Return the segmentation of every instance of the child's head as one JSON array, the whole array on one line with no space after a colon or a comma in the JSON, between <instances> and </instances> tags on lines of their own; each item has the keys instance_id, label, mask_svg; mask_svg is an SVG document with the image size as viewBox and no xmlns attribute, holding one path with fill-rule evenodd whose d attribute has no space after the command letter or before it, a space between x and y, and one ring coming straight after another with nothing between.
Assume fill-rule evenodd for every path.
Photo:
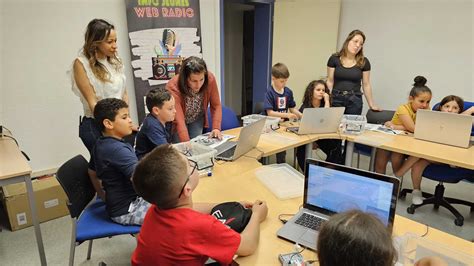
<instances>
[{"instance_id":1,"label":"child's head","mask_svg":"<svg viewBox=\"0 0 474 266\"><path fill-rule=\"evenodd\" d=\"M157 118L160 122L164 123L174 121L176 112L175 106L175 102L174 97L170 94L166 88L153 88L147 93L145 101L148 111Z\"/></svg>"},{"instance_id":2,"label":"child's head","mask_svg":"<svg viewBox=\"0 0 474 266\"><path fill-rule=\"evenodd\" d=\"M323 225L320 231L317 245L319 262L321 266L332 265L392 265L396 259L396 251L393 245L390 232L388 230L376 216L359 211L354 210L348 212L340 213L333 216L326 222Z\"/></svg>"},{"instance_id":3,"label":"child's head","mask_svg":"<svg viewBox=\"0 0 474 266\"><path fill-rule=\"evenodd\" d=\"M464 102L462 98L458 96L452 95L448 95L442 99L438 107L438 111L455 113L459 113L463 112L464 106Z\"/></svg>"},{"instance_id":4,"label":"child's head","mask_svg":"<svg viewBox=\"0 0 474 266\"><path fill-rule=\"evenodd\" d=\"M190 56L183 61L179 71L179 76L178 85L180 92L184 95L190 95L192 92L197 93L207 89L208 83L208 72L206 63L203 59L195 56Z\"/></svg>"},{"instance_id":5,"label":"child's head","mask_svg":"<svg viewBox=\"0 0 474 266\"><path fill-rule=\"evenodd\" d=\"M431 100L432 94L431 90L425 85L427 81L425 77L421 76L416 76L414 79L414 83L409 95L409 101L414 112L415 112L419 109L428 109Z\"/></svg>"},{"instance_id":6,"label":"child's head","mask_svg":"<svg viewBox=\"0 0 474 266\"><path fill-rule=\"evenodd\" d=\"M147 201L154 204L161 209L171 209L177 207L180 199L185 198L190 198L192 192L199 183L199 177L196 164L188 159L174 147L168 144L164 144L157 147L144 157L136 166L132 179L135 191Z\"/></svg>"},{"instance_id":7,"label":"child's head","mask_svg":"<svg viewBox=\"0 0 474 266\"><path fill-rule=\"evenodd\" d=\"M272 76L272 80L273 86L277 89L283 89L286 85L286 83L290 75L289 71L286 65L282 63L276 63L272 68L271 72Z\"/></svg>"},{"instance_id":8,"label":"child's head","mask_svg":"<svg viewBox=\"0 0 474 266\"><path fill-rule=\"evenodd\" d=\"M103 100L98 101L94 109L94 116L96 121L102 132L112 135L116 137L122 138L131 134L132 132L132 121L130 117L127 103L120 99L113 98L101 99Z\"/></svg>"},{"instance_id":9,"label":"child's head","mask_svg":"<svg viewBox=\"0 0 474 266\"><path fill-rule=\"evenodd\" d=\"M306 106L312 106L312 102L314 98L321 101L320 104L323 105L325 104L324 99L324 93L325 93L329 94L329 90L324 80L313 80L307 85L303 98L303 104ZM313 106L316 107L320 107L318 106Z\"/></svg>"}]
</instances>

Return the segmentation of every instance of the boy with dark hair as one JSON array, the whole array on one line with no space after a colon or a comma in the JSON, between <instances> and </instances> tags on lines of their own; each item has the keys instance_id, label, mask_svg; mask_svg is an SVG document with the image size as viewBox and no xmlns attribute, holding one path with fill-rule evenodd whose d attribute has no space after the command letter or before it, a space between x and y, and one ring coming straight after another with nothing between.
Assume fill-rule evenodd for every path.
<instances>
[{"instance_id":1,"label":"boy with dark hair","mask_svg":"<svg viewBox=\"0 0 474 266\"><path fill-rule=\"evenodd\" d=\"M132 121L129 115L128 106L123 100L113 98L109 98L98 101L94 110L94 116L103 134L97 141L93 149L91 164L90 168L96 171L98 177L102 182L106 195L105 199L107 212L113 221L122 224L132 224L139 225L143 223L143 219L150 204L137 195L130 180L138 160L132 146L122 140L124 137L131 134L132 130Z\"/></svg>"},{"instance_id":2,"label":"boy with dark hair","mask_svg":"<svg viewBox=\"0 0 474 266\"><path fill-rule=\"evenodd\" d=\"M260 223L266 218L268 210L266 203L258 200L253 203L244 202L240 203L248 208L252 208L252 215L246 227L240 235L209 214L216 204L204 203L192 203L192 193L200 182L196 164L188 159L171 145L161 145L153 150L138 163L132 179L134 186L138 194L153 204L146 216L137 240L137 247L132 256L132 265L203 265L209 257L223 264L230 264L235 253L244 256L252 254L258 245Z\"/></svg>"},{"instance_id":3,"label":"boy with dark hair","mask_svg":"<svg viewBox=\"0 0 474 266\"><path fill-rule=\"evenodd\" d=\"M139 160L157 146L164 144L171 143L171 132L172 122L175 118L176 110L174 97L164 88L154 88L147 93L145 101L149 113L145 118L136 137L135 150Z\"/></svg>"},{"instance_id":4,"label":"boy with dark hair","mask_svg":"<svg viewBox=\"0 0 474 266\"><path fill-rule=\"evenodd\" d=\"M302 117L302 115L296 107L296 104L294 100L293 93L286 85L290 75L289 71L286 65L282 63L276 63L272 68L272 86L267 89L265 96L264 105L264 109L268 116L277 117L288 120L289 119L298 119ZM285 163L286 151L276 153L277 163Z\"/></svg>"}]
</instances>

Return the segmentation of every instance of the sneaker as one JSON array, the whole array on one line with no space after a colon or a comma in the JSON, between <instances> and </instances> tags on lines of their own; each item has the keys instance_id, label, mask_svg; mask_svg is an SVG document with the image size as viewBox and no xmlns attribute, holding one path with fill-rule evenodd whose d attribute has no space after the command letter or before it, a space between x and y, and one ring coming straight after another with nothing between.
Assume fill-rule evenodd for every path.
<instances>
[{"instance_id":1,"label":"sneaker","mask_svg":"<svg viewBox=\"0 0 474 266\"><path fill-rule=\"evenodd\" d=\"M416 205L419 205L423 203L423 201L422 192L420 190L414 189L412 193L412 203Z\"/></svg>"}]
</instances>

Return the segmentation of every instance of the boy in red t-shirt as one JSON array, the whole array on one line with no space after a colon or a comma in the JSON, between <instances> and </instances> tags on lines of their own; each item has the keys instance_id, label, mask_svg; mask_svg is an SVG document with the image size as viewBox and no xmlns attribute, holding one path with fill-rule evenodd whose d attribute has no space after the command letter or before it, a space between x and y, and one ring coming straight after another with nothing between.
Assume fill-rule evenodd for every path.
<instances>
[{"instance_id":1,"label":"boy in red t-shirt","mask_svg":"<svg viewBox=\"0 0 474 266\"><path fill-rule=\"evenodd\" d=\"M252 204L247 202L242 203L245 207L252 208L252 216L244 231L240 234L232 230L210 215L210 211L217 204L201 203L192 203L192 193L199 183L199 177L196 164L188 159L172 146L164 144L156 148L142 159L136 167L133 177L133 184L137 193L153 205L147 213L139 235L137 239L137 247L132 256L132 265L203 265L209 257L223 264L231 264L234 254L244 256L252 254L256 249L259 239L260 223L266 218L268 210L266 203L261 201L256 201Z\"/></svg>"}]
</instances>

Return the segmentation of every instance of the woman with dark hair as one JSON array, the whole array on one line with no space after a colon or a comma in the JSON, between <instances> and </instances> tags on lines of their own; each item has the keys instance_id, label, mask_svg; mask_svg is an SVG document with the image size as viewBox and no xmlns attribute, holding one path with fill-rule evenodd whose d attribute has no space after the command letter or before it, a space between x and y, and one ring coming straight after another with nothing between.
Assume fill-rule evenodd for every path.
<instances>
[{"instance_id":1,"label":"woman with dark hair","mask_svg":"<svg viewBox=\"0 0 474 266\"><path fill-rule=\"evenodd\" d=\"M307 86L303 98L303 102L299 110L302 114L305 108L329 108L331 105L329 93L329 90L324 80L312 80ZM320 148L327 156L326 161L340 164L342 163L341 142L340 140L326 139L321 139L323 140L318 140L313 143L313 149ZM298 146L296 154L299 166L304 172L306 145Z\"/></svg>"},{"instance_id":2,"label":"woman with dark hair","mask_svg":"<svg viewBox=\"0 0 474 266\"><path fill-rule=\"evenodd\" d=\"M370 74L371 66L369 60L363 55L363 46L366 39L364 33L359 30L353 30L347 37L340 51L332 55L329 59L327 65L327 73L328 77L327 84L331 93L333 106L338 107L345 107L345 114L361 115L363 103L362 99L362 94L364 94L370 109L375 110L381 110L374 102L372 95L372 89L370 81ZM363 90L361 92L361 84Z\"/></svg>"},{"instance_id":3,"label":"woman with dark hair","mask_svg":"<svg viewBox=\"0 0 474 266\"><path fill-rule=\"evenodd\" d=\"M184 60L178 74L167 83L166 87L174 97L176 105L176 115L174 123L177 133L174 137L173 142L182 142L187 141L201 134L204 127L209 127L209 117L207 117L207 109L210 104L212 127L210 137L222 138L221 130L222 110L217 84L215 77L207 68L206 64L203 59L194 56L190 56Z\"/></svg>"},{"instance_id":4,"label":"woman with dark hair","mask_svg":"<svg viewBox=\"0 0 474 266\"><path fill-rule=\"evenodd\" d=\"M80 99L83 106L84 114L80 119L79 132L79 136L90 153L97 139L102 135L94 119L93 113L96 104L99 100L107 98L114 98L123 99L128 105L128 97L125 85L126 78L123 69L123 65L121 60L117 54L117 35L114 26L105 20L99 19L92 19L87 26L82 50L73 63L72 68L69 72L73 91ZM95 172L91 170L90 173L91 179L100 197L104 195L99 182L95 176Z\"/></svg>"}]
</instances>

